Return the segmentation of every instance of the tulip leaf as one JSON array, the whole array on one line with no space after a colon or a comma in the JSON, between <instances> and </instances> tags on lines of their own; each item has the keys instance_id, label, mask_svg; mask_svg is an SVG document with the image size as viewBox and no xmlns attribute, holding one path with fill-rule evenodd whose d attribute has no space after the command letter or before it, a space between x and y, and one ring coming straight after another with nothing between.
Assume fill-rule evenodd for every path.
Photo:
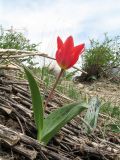
<instances>
[{"instance_id":1,"label":"tulip leaf","mask_svg":"<svg viewBox=\"0 0 120 160\"><path fill-rule=\"evenodd\" d=\"M44 120L44 126L42 132L41 141L45 143L46 145L52 137L68 122L77 115L87 108L87 105L84 103L82 103L78 102L80 103L75 103L64 106L56 110L48 115Z\"/></svg>"},{"instance_id":2,"label":"tulip leaf","mask_svg":"<svg viewBox=\"0 0 120 160\"><path fill-rule=\"evenodd\" d=\"M38 138L40 141L41 130L42 132L43 126L43 105L41 96L37 83L34 78L32 74L29 70L28 68L24 67L24 70L26 74L28 80L31 93L32 99L32 105L34 114L34 118L36 126L38 130L38 137L40 138Z\"/></svg>"},{"instance_id":3,"label":"tulip leaf","mask_svg":"<svg viewBox=\"0 0 120 160\"><path fill-rule=\"evenodd\" d=\"M85 122L93 129L91 130L85 125L83 126L86 132L89 133L96 128L98 116L99 115L100 103L97 97L93 97L92 99L91 97L89 104L88 105L88 109L84 118Z\"/></svg>"}]
</instances>

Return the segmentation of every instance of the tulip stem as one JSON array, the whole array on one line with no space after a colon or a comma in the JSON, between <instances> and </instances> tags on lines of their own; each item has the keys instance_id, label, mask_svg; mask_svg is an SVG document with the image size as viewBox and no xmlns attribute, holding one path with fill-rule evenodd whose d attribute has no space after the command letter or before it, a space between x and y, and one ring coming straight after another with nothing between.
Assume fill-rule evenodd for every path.
<instances>
[{"instance_id":1,"label":"tulip stem","mask_svg":"<svg viewBox=\"0 0 120 160\"><path fill-rule=\"evenodd\" d=\"M62 75L64 71L64 69L61 69L61 70L53 86L52 90L51 90L45 103L45 109L47 106L49 101L53 94L54 90L56 87L60 78Z\"/></svg>"}]
</instances>

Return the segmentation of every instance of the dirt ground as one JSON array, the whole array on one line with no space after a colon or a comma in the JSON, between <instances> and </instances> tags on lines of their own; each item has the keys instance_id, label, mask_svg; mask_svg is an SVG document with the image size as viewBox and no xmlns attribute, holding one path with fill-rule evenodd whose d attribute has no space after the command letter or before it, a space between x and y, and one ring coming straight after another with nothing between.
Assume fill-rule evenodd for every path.
<instances>
[{"instance_id":1,"label":"dirt ground","mask_svg":"<svg viewBox=\"0 0 120 160\"><path fill-rule=\"evenodd\" d=\"M89 83L84 84L78 83L80 84L76 84L77 90L79 87L79 89L81 93L89 96L90 97L97 95L100 99L106 102L111 102L111 104L113 104L115 106L120 106L120 84L114 83L111 82L105 79L101 79L101 80L96 81L93 83L91 83L87 84Z\"/></svg>"},{"instance_id":2,"label":"dirt ground","mask_svg":"<svg viewBox=\"0 0 120 160\"><path fill-rule=\"evenodd\" d=\"M94 134L88 135L84 133L82 128L80 116L70 122L65 126L61 130L50 142L47 146L41 144L36 141L36 129L33 118L33 113L31 108L32 104L31 97L28 89L28 85L25 80L15 79L17 78L12 76L13 80L9 79L6 75L0 78L0 160L50 160L94 160L92 159L99 160L112 160L116 160L120 157L119 153L119 147L120 139L119 134L115 134L108 132L103 140L103 133L101 130L100 126L95 130ZM106 101L111 100L113 97L114 102L120 104L120 86L116 84L112 84L111 82L103 81L98 81L91 84L75 84L75 86L80 92L89 96L96 95L98 94L99 97L103 96ZM50 113L54 108L62 105L69 101L62 95L57 93L53 96L57 97L50 103L46 110L46 113ZM99 121L101 122L101 128L105 121L106 121L106 117L99 117ZM44 84L42 89L41 87L41 94L44 89ZM72 102L69 100L70 104Z\"/></svg>"}]
</instances>

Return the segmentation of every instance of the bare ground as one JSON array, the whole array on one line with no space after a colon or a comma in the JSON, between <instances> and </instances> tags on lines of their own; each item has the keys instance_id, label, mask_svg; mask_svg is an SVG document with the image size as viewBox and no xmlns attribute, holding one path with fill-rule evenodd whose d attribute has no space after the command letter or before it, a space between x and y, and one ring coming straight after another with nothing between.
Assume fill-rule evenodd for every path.
<instances>
[{"instance_id":1,"label":"bare ground","mask_svg":"<svg viewBox=\"0 0 120 160\"><path fill-rule=\"evenodd\" d=\"M42 145L36 141L36 130L33 118L33 113L31 109L32 105L27 82L24 80L21 81L20 79L13 76L9 78L10 75L0 77L0 160L35 160L33 159L40 160L95 160L120 160L120 135L117 133L113 133L109 131L103 136L101 128L104 124L106 120L106 116L102 115L99 118L99 127L95 130L93 134L88 135L83 132L81 125L80 116L79 116L73 120L64 127L61 130L50 142L47 146ZM70 103L73 101L63 95L62 95L57 92L55 92L54 98L52 102L47 105L46 113L50 112L54 109L61 106L65 103ZM96 90L99 88L95 85L100 86L100 82L96 84L88 85L83 84L82 88L79 83L79 89L84 91L101 93L102 96L103 91L99 92L103 89L103 81L99 91ZM41 93L43 93L44 85L40 83L41 89ZM90 86L94 88L93 90L90 90ZM116 88L117 86L112 87L111 92L114 87ZM118 95L119 93L118 89L117 91ZM104 94L108 94L107 91ZM107 85L105 89L107 90ZM116 95L115 98L118 99Z\"/></svg>"},{"instance_id":2,"label":"bare ground","mask_svg":"<svg viewBox=\"0 0 120 160\"><path fill-rule=\"evenodd\" d=\"M96 95L102 100L106 102L109 102L116 106L120 106L120 84L111 82L111 81L106 80L108 79L101 79L97 81L96 81L93 83L77 84L77 89L79 88L81 94L82 92L83 96L84 94L87 95L89 96L87 97L91 97Z\"/></svg>"}]
</instances>

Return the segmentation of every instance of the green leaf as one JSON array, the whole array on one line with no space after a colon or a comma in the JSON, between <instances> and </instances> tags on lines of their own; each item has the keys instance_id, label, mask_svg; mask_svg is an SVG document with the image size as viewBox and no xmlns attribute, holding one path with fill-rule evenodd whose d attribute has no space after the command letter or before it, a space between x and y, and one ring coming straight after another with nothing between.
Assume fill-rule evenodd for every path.
<instances>
[{"instance_id":1,"label":"green leaf","mask_svg":"<svg viewBox=\"0 0 120 160\"><path fill-rule=\"evenodd\" d=\"M89 106L85 116L84 119L85 121L88 125L87 127L86 125L82 126L84 127L86 132L89 133L92 131L89 129L91 128L94 129L96 128L98 116L100 107L100 103L97 97L92 97L94 98L90 99L90 101L88 105ZM88 126L90 126L90 128L89 127Z\"/></svg>"},{"instance_id":2,"label":"green leaf","mask_svg":"<svg viewBox=\"0 0 120 160\"><path fill-rule=\"evenodd\" d=\"M68 122L73 118L80 113L85 109L87 108L86 105L87 104L81 103L73 103L75 104L70 104L60 108L51 113L47 116L48 117L44 119L44 126L43 128L41 141L45 143L46 145L52 137Z\"/></svg>"},{"instance_id":3,"label":"green leaf","mask_svg":"<svg viewBox=\"0 0 120 160\"><path fill-rule=\"evenodd\" d=\"M38 130L39 141L40 139L41 132L43 128L43 117L44 119L43 114L43 105L41 96L37 83L34 78L32 74L29 70L28 68L24 67L25 72L28 79L29 84L32 98L32 103L34 115L35 123Z\"/></svg>"},{"instance_id":4,"label":"green leaf","mask_svg":"<svg viewBox=\"0 0 120 160\"><path fill-rule=\"evenodd\" d=\"M108 124L107 127L109 127L111 131L116 133L120 133L120 125L114 124Z\"/></svg>"}]
</instances>

